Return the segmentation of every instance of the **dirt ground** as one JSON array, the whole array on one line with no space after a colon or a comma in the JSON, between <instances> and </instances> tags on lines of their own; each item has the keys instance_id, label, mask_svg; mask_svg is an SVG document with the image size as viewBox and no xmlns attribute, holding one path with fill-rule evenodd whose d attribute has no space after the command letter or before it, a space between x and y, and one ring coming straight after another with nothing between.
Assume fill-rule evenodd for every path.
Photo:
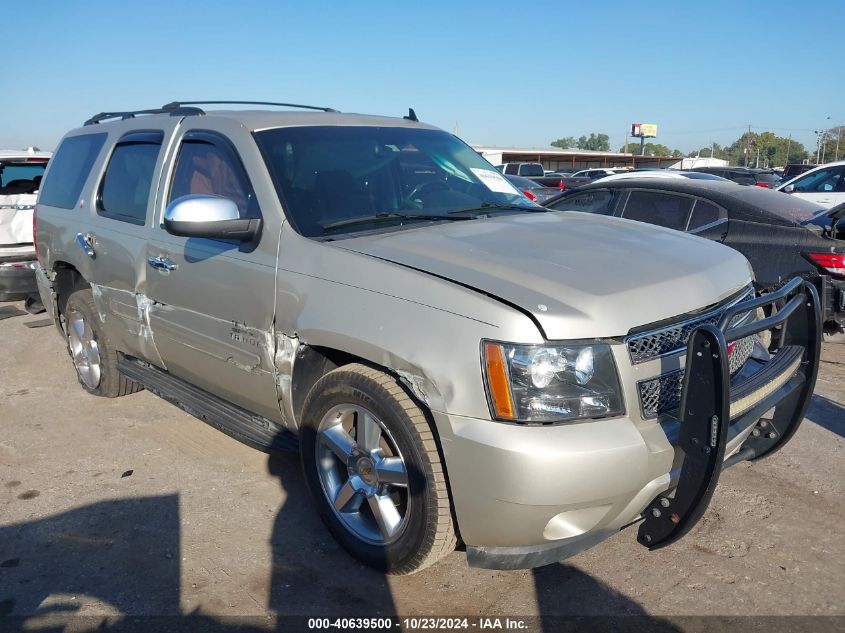
<instances>
[{"instance_id":1,"label":"dirt ground","mask_svg":"<svg viewBox=\"0 0 845 633\"><path fill-rule=\"evenodd\" d=\"M845 615L845 495L845 345L826 343L813 409L789 446L766 461L738 465L724 472L708 514L689 536L671 547L651 554L635 542L635 528L624 531L591 550L562 563L531 571L491 571L468 568L463 554L457 551L440 564L411 577L385 577L354 562L336 545L309 506L296 455L270 457L238 443L148 392L112 400L92 398L79 387L61 338L53 327L25 327L43 321L44 315L9 315L21 304L0 306L0 584L0 616L205 614L211 617L286 614L314 616L443 615L636 615L656 619L680 615Z\"/></svg>"}]
</instances>

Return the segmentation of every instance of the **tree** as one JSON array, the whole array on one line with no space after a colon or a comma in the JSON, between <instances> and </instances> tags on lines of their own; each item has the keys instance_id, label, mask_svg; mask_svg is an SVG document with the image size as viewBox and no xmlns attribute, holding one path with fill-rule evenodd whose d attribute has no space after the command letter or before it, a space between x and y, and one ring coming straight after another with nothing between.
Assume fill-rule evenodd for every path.
<instances>
[{"instance_id":1,"label":"tree","mask_svg":"<svg viewBox=\"0 0 845 633\"><path fill-rule=\"evenodd\" d=\"M721 158L728 160L732 165L755 167L770 167L785 166L786 164L800 162L807 157L807 152L803 145L796 140L778 136L772 132L761 132L763 133L747 132L743 133L733 144L725 148Z\"/></svg>"},{"instance_id":2,"label":"tree","mask_svg":"<svg viewBox=\"0 0 845 633\"><path fill-rule=\"evenodd\" d=\"M691 153L690 156L722 159L723 158L724 149L717 143L713 143L712 145L703 147L698 150Z\"/></svg>"},{"instance_id":3,"label":"tree","mask_svg":"<svg viewBox=\"0 0 845 633\"><path fill-rule=\"evenodd\" d=\"M551 146L563 149L568 149L576 146L576 141L574 137L562 137L550 143Z\"/></svg>"},{"instance_id":4,"label":"tree","mask_svg":"<svg viewBox=\"0 0 845 633\"><path fill-rule=\"evenodd\" d=\"M681 158L685 155L679 149L672 149L662 144L648 142L643 145L643 155L650 156L660 156ZM630 142L628 145L628 151L636 155L640 155L640 147L638 143L634 142ZM625 151L623 146L619 151L621 152Z\"/></svg>"},{"instance_id":5,"label":"tree","mask_svg":"<svg viewBox=\"0 0 845 633\"><path fill-rule=\"evenodd\" d=\"M821 145L819 157L822 162L829 162L839 160L845 157L845 126L838 126L825 131L821 139Z\"/></svg>"},{"instance_id":6,"label":"tree","mask_svg":"<svg viewBox=\"0 0 845 633\"><path fill-rule=\"evenodd\" d=\"M576 143L576 147L583 150L602 151L610 151L609 136L603 133L591 133L589 137L585 136L581 136Z\"/></svg>"}]
</instances>

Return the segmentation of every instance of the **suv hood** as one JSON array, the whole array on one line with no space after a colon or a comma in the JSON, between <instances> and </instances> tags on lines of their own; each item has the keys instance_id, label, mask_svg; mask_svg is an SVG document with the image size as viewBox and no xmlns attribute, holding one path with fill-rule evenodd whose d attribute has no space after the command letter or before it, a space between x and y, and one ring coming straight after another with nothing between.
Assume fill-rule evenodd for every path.
<instances>
[{"instance_id":1,"label":"suv hood","mask_svg":"<svg viewBox=\"0 0 845 633\"><path fill-rule=\"evenodd\" d=\"M333 245L430 273L473 288L517 306L533 315L549 340L579 339L622 336L634 328L707 307L732 295L751 281L750 265L741 254L715 242L643 223L574 212L518 214L450 223L345 239Z\"/></svg>"},{"instance_id":2,"label":"suv hood","mask_svg":"<svg viewBox=\"0 0 845 633\"><path fill-rule=\"evenodd\" d=\"M32 221L33 208L37 196L33 194L19 194L15 195L0 195L0 247L14 245L33 244Z\"/></svg>"}]
</instances>

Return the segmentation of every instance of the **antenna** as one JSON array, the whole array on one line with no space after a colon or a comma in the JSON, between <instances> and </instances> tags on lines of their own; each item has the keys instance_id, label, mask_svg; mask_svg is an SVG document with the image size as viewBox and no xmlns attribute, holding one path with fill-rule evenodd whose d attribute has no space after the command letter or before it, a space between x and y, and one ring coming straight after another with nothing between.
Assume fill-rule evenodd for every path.
<instances>
[{"instance_id":1,"label":"antenna","mask_svg":"<svg viewBox=\"0 0 845 633\"><path fill-rule=\"evenodd\" d=\"M415 122L419 122L419 120L413 108L409 108L408 115L407 115L403 117L406 121L407 120Z\"/></svg>"}]
</instances>

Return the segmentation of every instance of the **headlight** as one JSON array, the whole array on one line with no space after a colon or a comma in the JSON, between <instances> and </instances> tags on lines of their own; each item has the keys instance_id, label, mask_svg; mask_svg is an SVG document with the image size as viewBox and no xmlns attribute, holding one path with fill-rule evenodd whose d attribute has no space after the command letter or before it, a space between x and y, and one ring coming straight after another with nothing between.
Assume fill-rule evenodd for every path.
<instances>
[{"instance_id":1,"label":"headlight","mask_svg":"<svg viewBox=\"0 0 845 633\"><path fill-rule=\"evenodd\" d=\"M483 341L482 346L483 365L485 372L485 385L492 415L494 419L542 423L613 416L623 413L622 400L617 371L609 346L605 344L575 345L520 345Z\"/></svg>"}]
</instances>

